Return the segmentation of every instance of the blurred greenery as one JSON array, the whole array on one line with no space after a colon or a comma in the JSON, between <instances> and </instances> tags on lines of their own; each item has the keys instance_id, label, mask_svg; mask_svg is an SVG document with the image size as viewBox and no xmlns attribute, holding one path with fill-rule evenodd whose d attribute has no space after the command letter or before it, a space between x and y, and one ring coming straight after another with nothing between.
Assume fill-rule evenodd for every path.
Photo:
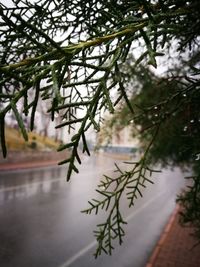
<instances>
[{"instance_id":1,"label":"blurred greenery","mask_svg":"<svg viewBox=\"0 0 200 267\"><path fill-rule=\"evenodd\" d=\"M161 75L157 75L148 68L141 65L137 65L137 71L132 64L131 58L125 68L129 74L128 81L129 85L135 84L140 86L136 91L134 89L129 101L134 109L134 114L131 113L126 103L119 106L113 117L112 117L105 122L105 128L103 132L107 136L104 138L111 138L111 133L115 132L128 126L131 127L131 135L140 139L140 150L144 152L147 146L151 141L151 146L145 159L152 165L160 165L163 167L173 167L177 166L190 173L190 177L185 177L188 181L188 188L177 197L177 202L182 206L180 221L184 224L194 226L194 236L200 241L200 139L200 91L199 72L194 65L188 64L186 69L185 62L180 58L176 68L170 69ZM195 66L200 60L200 56L194 53L195 61L191 55L190 62L195 62ZM154 137L156 128L157 132L155 139Z\"/></svg>"}]
</instances>

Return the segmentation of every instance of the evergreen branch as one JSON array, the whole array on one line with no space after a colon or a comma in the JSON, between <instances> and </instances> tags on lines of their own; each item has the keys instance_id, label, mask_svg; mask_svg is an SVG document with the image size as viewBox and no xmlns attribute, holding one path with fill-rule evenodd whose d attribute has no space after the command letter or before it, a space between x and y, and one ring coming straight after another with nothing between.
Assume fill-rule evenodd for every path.
<instances>
[{"instance_id":1,"label":"evergreen branch","mask_svg":"<svg viewBox=\"0 0 200 267\"><path fill-rule=\"evenodd\" d=\"M87 152L88 156L90 156L90 154L86 140L84 132L82 134L83 148L83 153L86 152Z\"/></svg>"},{"instance_id":2,"label":"evergreen branch","mask_svg":"<svg viewBox=\"0 0 200 267\"><path fill-rule=\"evenodd\" d=\"M83 151L87 153L89 156L89 152L87 144L84 133L92 124L97 132L100 129L98 124L95 120L95 117L98 105L102 97L106 94L107 98L106 101L110 103L108 104L112 106L111 100L109 101L109 88L107 88L106 83L108 79L112 69L114 66L119 57L121 51L120 49L116 50L112 60L104 75L100 80L100 82L93 97L88 106L87 109L86 115L82 118L80 119L70 120L59 125L55 127L57 128L64 127L64 126L79 122L81 123L80 127L77 133L73 136L71 140L72 148L72 152L70 158L65 161L70 165L69 166L67 176L67 181L69 180L73 171L78 172L78 170L75 165L75 164L76 159L80 165L80 159L78 155L78 149L79 143L82 137L83 143ZM103 90L104 94L101 94ZM89 125L87 122L90 121ZM66 162L64 161L62 163Z\"/></svg>"},{"instance_id":3,"label":"evergreen branch","mask_svg":"<svg viewBox=\"0 0 200 267\"><path fill-rule=\"evenodd\" d=\"M134 114L134 111L132 106L130 102L126 93L126 91L123 84L121 76L118 65L117 63L115 67L116 71L116 74L119 80L119 89L121 92L121 96L119 100L118 101L121 99L122 96L124 98L126 103L132 114Z\"/></svg>"},{"instance_id":4,"label":"evergreen branch","mask_svg":"<svg viewBox=\"0 0 200 267\"><path fill-rule=\"evenodd\" d=\"M98 244L94 257L98 257L102 252L111 254L113 249L112 241L117 238L120 245L123 241L124 231L122 225L126 223L122 218L120 210L120 200L124 194L125 194L129 203L129 208L134 205L135 201L138 197L138 194L141 198L143 196L142 191L146 186L145 183L154 183L149 178L146 173L148 170L150 174L150 177L153 172L158 172L150 168L147 163L148 159L147 157L150 149L159 131L160 124L156 130L143 155L138 162L132 162L133 167L128 171L125 171L115 164L116 168L115 172L119 173L118 177L114 178L104 175L105 180L101 180L99 186L100 190L96 190L97 193L104 197L102 200L94 199L89 202L90 207L82 211L83 213L90 214L95 211L95 214L97 214L100 208L108 212L108 216L106 222L97 226L98 230L94 231ZM115 232L114 236L110 233ZM126 163L130 165L130 162Z\"/></svg>"},{"instance_id":5,"label":"evergreen branch","mask_svg":"<svg viewBox=\"0 0 200 267\"><path fill-rule=\"evenodd\" d=\"M30 126L31 132L34 128L35 114L39 98L39 91L40 93L39 89L40 89L39 83L36 83L35 90L35 96L34 100L32 104L33 108L32 106L31 118L31 122ZM26 104L25 109L27 106ZM25 98L26 100L26 97Z\"/></svg>"},{"instance_id":6,"label":"evergreen branch","mask_svg":"<svg viewBox=\"0 0 200 267\"><path fill-rule=\"evenodd\" d=\"M79 118L79 119L72 120L64 122L60 124L55 127L56 129L61 128L65 126L67 126L75 123L79 123L83 121L83 118Z\"/></svg>"},{"instance_id":7,"label":"evergreen branch","mask_svg":"<svg viewBox=\"0 0 200 267\"><path fill-rule=\"evenodd\" d=\"M25 128L21 115L20 115L18 110L16 106L16 103L15 102L11 100L11 107L16 117L16 119L20 128L22 134L26 142L27 140L28 142L28 135Z\"/></svg>"},{"instance_id":8,"label":"evergreen branch","mask_svg":"<svg viewBox=\"0 0 200 267\"><path fill-rule=\"evenodd\" d=\"M22 17L20 15L16 14L13 13L13 16L17 18L21 23L23 26L27 27L33 31L34 33L38 33L39 35L40 36L41 36L47 41L54 47L59 51L65 55L64 49L63 51L62 49L59 44L58 44L46 34L41 30L37 28L33 25L22 19Z\"/></svg>"},{"instance_id":9,"label":"evergreen branch","mask_svg":"<svg viewBox=\"0 0 200 267\"><path fill-rule=\"evenodd\" d=\"M6 141L5 138L5 116L1 111L0 116L0 136L2 150L3 156L5 159L7 155Z\"/></svg>"},{"instance_id":10,"label":"evergreen branch","mask_svg":"<svg viewBox=\"0 0 200 267\"><path fill-rule=\"evenodd\" d=\"M93 40L89 40L84 42L81 42L75 45L70 45L66 47L62 47L62 51L70 58L76 54L77 54L81 51L80 50L92 47L98 46L109 41L119 37L124 36L127 34L133 33L142 28L146 26L146 23L136 24L130 28L128 27L120 31L101 37L99 37ZM0 71L5 72L6 72L17 69L21 67L27 66L34 65L39 62L50 60L57 60L63 57L63 54L59 51L56 49L51 50L53 51L44 54L37 57L31 58L27 58L17 63L14 63L7 66L2 66L0 67Z\"/></svg>"},{"instance_id":11,"label":"evergreen branch","mask_svg":"<svg viewBox=\"0 0 200 267\"><path fill-rule=\"evenodd\" d=\"M134 200L136 199L138 193L142 198L142 194L140 188L145 186L144 183L150 180L142 175L144 168L144 161L140 161L135 163L133 168L129 171L124 171L116 164L116 171L121 174L116 178L112 178L104 175L105 180L102 180L99 186L100 190L95 191L103 197L103 200L93 199L89 203L90 207L87 209L82 211L83 213L90 214L93 212L98 213L100 208L109 212L106 222L97 226L98 230L95 231L95 235L98 242L98 246L94 257L100 256L102 251L103 252L111 254L113 247L112 240L117 238L120 245L123 241L124 231L122 225L126 223L122 218L120 211L120 206L119 204L123 194L126 194L130 202L129 207L134 204ZM113 231L116 235L112 235ZM134 175L138 173L137 177ZM135 182L134 186L129 184L133 184ZM126 193L127 189L129 191Z\"/></svg>"},{"instance_id":12,"label":"evergreen branch","mask_svg":"<svg viewBox=\"0 0 200 267\"><path fill-rule=\"evenodd\" d=\"M113 113L115 105L123 98L131 113L135 112L129 99L127 90L125 86L127 82L121 69L128 55L135 47L135 40L137 45L143 44L145 53L141 54L133 67L139 71L134 70L131 75L140 75L140 82L143 86L144 73L140 74L140 64L148 55L150 64L156 67L156 56L163 55L158 51L166 44L170 45L170 38L176 38L180 43L180 51L188 45L190 51L198 48L199 26L199 6L198 1L173 1L161 1L153 4L149 1L142 0L138 2L122 1L103 1L91 6L80 0L66 5L66 1L54 1L44 0L40 6L36 3L32 4L25 1L14 1L16 7L11 9L0 3L0 13L1 17L0 28L0 54L1 58L0 63L1 80L0 85L1 106L0 117L0 133L3 155L6 156L5 124L6 115L12 109L25 140L28 138L22 117L17 107L22 104L24 114L28 116L28 112L31 108L31 129L34 128L35 113L41 93L42 100L51 100L52 106L49 110L53 121L56 112L61 118L61 122L55 128L68 126L69 130L78 122L79 129L68 143L59 147L58 150L71 149L70 157L63 160L58 164L68 164L67 180L69 180L73 172L78 173L77 165L82 163L78 149L81 140L83 144L83 151L90 155L86 134L87 130L92 126L99 132L103 107ZM120 203L123 196L127 199L129 207L134 205L136 198L142 197L146 183L153 183L149 176L158 171L152 169L148 166L149 154L153 151L152 147L163 123L172 115L181 111L181 104L186 104L190 112L193 97L189 96L188 100L183 100L182 94L190 93L194 95L199 91L198 75L199 51L195 63L192 67L197 80L189 79L182 81L182 87L187 89L174 93L166 99L159 102L162 108L156 120L145 118L143 130L152 129L148 133L147 140L152 137L142 157L138 162L129 164L130 169L126 172L116 164L115 178L104 175L97 191L100 198L89 201L89 208L83 212L88 213L97 213L100 209L109 212L106 221L98 225L95 234L99 245L96 250L95 258L103 252L111 254L113 249L113 240L118 239L120 245L123 241L124 233L123 227L125 223L120 208ZM195 176L195 187L190 187L192 194L186 195L186 203L193 201L192 209L198 205L199 195L199 176ZM141 109L143 113L133 119L140 122L152 111L150 107ZM120 96L116 101L110 98L117 85ZM77 116L76 111L84 107L84 115L81 119ZM177 99L181 100L172 103L172 107L166 112L169 102ZM66 89L68 95L62 98L60 90ZM35 95L30 97L29 92L35 88ZM58 35L63 39L59 42L55 41ZM26 8L19 8L20 4L25 4ZM74 19L67 21L70 14ZM199 122L198 113L194 117ZM138 106L133 102L137 112ZM83 35L86 41L82 41ZM193 214L189 213L190 219ZM178 75L179 80L183 79ZM83 94L87 90L86 96ZM198 134L198 126L196 130Z\"/></svg>"},{"instance_id":13,"label":"evergreen branch","mask_svg":"<svg viewBox=\"0 0 200 267\"><path fill-rule=\"evenodd\" d=\"M56 111L68 108L75 107L83 106L87 106L92 102L90 101L83 101L81 102L67 103L59 106L55 108ZM50 109L47 111L49 112L52 110Z\"/></svg>"},{"instance_id":14,"label":"evergreen branch","mask_svg":"<svg viewBox=\"0 0 200 267\"><path fill-rule=\"evenodd\" d=\"M83 139L85 144L84 147L84 151L86 151L88 155L89 154L88 151L88 147L87 147L85 138L83 134L85 130L86 125L88 120L92 120L91 121L95 126L98 129L96 125L95 121L92 114L94 108L98 103L100 99L99 97L101 93L102 88L102 84L104 80L109 74L109 72L107 72L105 76L103 78L96 91L92 101L91 101L86 114L81 120L81 125L77 134L74 135L71 140L73 144L73 147L72 152L70 158L68 171L67 178L67 182L70 178L73 170L74 171L76 172L78 171L76 167L75 166L75 160L79 158L77 156L78 152L77 151L79 143L82 136L82 141Z\"/></svg>"},{"instance_id":15,"label":"evergreen branch","mask_svg":"<svg viewBox=\"0 0 200 267\"><path fill-rule=\"evenodd\" d=\"M72 87L82 85L88 84L86 85L91 84L95 84L100 82L102 80L100 79L89 80L88 82L88 77L86 81L86 78L85 80L72 83L65 84L64 83L63 88Z\"/></svg>"}]
</instances>

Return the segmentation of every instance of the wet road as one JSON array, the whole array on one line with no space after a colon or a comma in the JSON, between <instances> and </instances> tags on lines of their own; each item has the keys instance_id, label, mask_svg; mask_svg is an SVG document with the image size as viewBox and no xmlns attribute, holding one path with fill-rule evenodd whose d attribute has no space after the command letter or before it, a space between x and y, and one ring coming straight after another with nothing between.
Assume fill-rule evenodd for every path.
<instances>
[{"instance_id":1,"label":"wet road","mask_svg":"<svg viewBox=\"0 0 200 267\"><path fill-rule=\"evenodd\" d=\"M178 190L182 187L184 182L181 172L177 169L173 171L166 170L161 174L157 174L154 179L155 185L150 184L145 190L143 198L138 200L134 208L130 209L126 208L122 203L124 215L129 224L125 227L126 233L122 247L117 244L112 257L105 255L95 260L92 255L95 249L95 242L92 231L95 229L96 224L102 222L104 218L100 218L94 215L88 216L79 212L87 207L87 202L90 198L95 197L95 189L103 173L109 174L113 168L113 160L107 157L100 156L89 159L85 158L83 165L81 167L81 173L73 178L70 183L65 183L66 169L59 167L53 167L38 169L4 172L0 172L0 267L7 267L88 267L92 266L99 267L144 267L158 239L163 228L175 206L175 197Z\"/></svg>"}]
</instances>

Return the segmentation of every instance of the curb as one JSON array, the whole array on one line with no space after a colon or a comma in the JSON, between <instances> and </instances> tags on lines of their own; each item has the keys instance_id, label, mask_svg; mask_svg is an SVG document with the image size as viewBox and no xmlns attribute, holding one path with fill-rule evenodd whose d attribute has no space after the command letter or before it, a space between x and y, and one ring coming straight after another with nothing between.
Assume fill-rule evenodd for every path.
<instances>
[{"instance_id":1,"label":"curb","mask_svg":"<svg viewBox=\"0 0 200 267\"><path fill-rule=\"evenodd\" d=\"M170 231L174 221L177 213L179 210L179 205L177 204L167 224L164 229L163 233L162 233L160 238L154 249L152 254L148 262L145 267L153 267L157 257L160 251L160 250L164 243L168 234Z\"/></svg>"}]
</instances>

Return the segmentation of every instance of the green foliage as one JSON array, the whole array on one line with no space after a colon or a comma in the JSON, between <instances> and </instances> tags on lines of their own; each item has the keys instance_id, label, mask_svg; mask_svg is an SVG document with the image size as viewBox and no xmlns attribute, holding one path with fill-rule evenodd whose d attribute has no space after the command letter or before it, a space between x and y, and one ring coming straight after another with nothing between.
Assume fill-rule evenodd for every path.
<instances>
[{"instance_id":1,"label":"green foliage","mask_svg":"<svg viewBox=\"0 0 200 267\"><path fill-rule=\"evenodd\" d=\"M93 211L96 215L99 211L99 209L107 211L109 210L109 215L105 222L97 225L97 229L94 233L99 244L96 251L95 256L96 257L100 256L102 251L107 254L111 254L113 249L113 240L118 239L120 245L122 244L125 233L123 227L123 225L127 223L123 218L120 209L120 203L125 195L128 202L128 207L134 206L135 201L138 197L138 196L142 197L142 189L146 187L146 182L153 183L149 178L155 170L150 169L147 165L143 157L140 161L136 162L124 162L132 166L130 170L124 170L120 168L116 163L115 165L116 169L115 172L119 175L116 177L111 177L104 175L104 179L101 182L98 189L95 191L102 197L100 200L96 199L93 199L87 203L89 203L90 207L82 212L90 215Z\"/></svg>"},{"instance_id":2,"label":"green foliage","mask_svg":"<svg viewBox=\"0 0 200 267\"><path fill-rule=\"evenodd\" d=\"M197 240L197 244L199 245L200 239L200 192L200 180L199 173L198 171L198 175L187 177L186 177L189 181L189 185L186 191L179 195L177 201L182 204L183 210L181 211L181 215L180 222L184 225L192 225L194 228L193 235L196 239Z\"/></svg>"},{"instance_id":3,"label":"green foliage","mask_svg":"<svg viewBox=\"0 0 200 267\"><path fill-rule=\"evenodd\" d=\"M71 149L71 155L59 163L68 165L67 180L69 180L73 172L77 173L81 159L78 151L81 142L83 146L83 152L90 155L87 142L87 130L92 127L99 132L105 109L114 114L119 105L125 103L126 107L122 112L128 120L124 120L122 126L134 120L134 124L138 133L138 125L142 128L141 139L144 144L144 153L142 158L128 173L118 168L119 177L113 180L110 176L106 178L105 189L98 191L105 199L92 201L87 213L103 208L107 209L109 214L106 222L99 226L96 234L99 245L97 249L96 256L102 251L112 253L112 239L118 237L121 244L124 233L122 227L124 223L120 210L120 200L122 194L128 194L129 205L132 206L137 195L141 193L140 189L148 179L145 173L148 169L149 160L158 159L162 161L189 162L192 153L197 153L199 148L194 141L199 132L197 125L198 116L199 82L199 64L200 5L199 1L176 0L172 1L165 0L153 1L148 0L134 1L101 1L93 0L85 1L79 0L71 1L45 0L39 1L13 0L13 6L0 5L0 130L2 153L6 156L5 134L4 129L8 113L12 110L23 135L27 139L26 131L22 118L22 114L30 118L30 129L34 128L35 115L39 100L52 103L48 110L52 120L58 115L62 120L56 128L68 127L69 131L76 128L76 132L69 143L63 144L58 150ZM148 68L158 66L158 57L166 55L173 45L175 45L177 64L184 55L185 62L175 70L171 70L170 75L163 80L156 78ZM181 133L182 126L188 126L189 121L194 120L195 125L174 147L173 143ZM185 152L180 156L176 149L182 150L183 139L186 147ZM191 115L186 116L188 105L192 111ZM165 131L166 127L173 138L169 139ZM79 116L81 110L83 115Z\"/></svg>"},{"instance_id":4,"label":"green foliage","mask_svg":"<svg viewBox=\"0 0 200 267\"><path fill-rule=\"evenodd\" d=\"M195 163L195 155L199 153L200 149L199 144L199 132L200 128L199 111L199 102L200 98L199 83L195 76L183 75L158 78L148 70L146 70L141 67L146 74L146 76L151 76L151 80L144 79L141 90L137 95L133 95L131 102L135 107L135 114L131 115L125 104L116 114L115 119L123 128L132 121L134 121L133 128L133 135L139 135L142 144L146 144L152 137L153 133L153 129L159 125L160 127L158 135L151 149L149 157L151 157L152 163L159 162L163 164L176 164L183 163L190 164ZM136 130L138 127L139 131Z\"/></svg>"},{"instance_id":5,"label":"green foliage","mask_svg":"<svg viewBox=\"0 0 200 267\"><path fill-rule=\"evenodd\" d=\"M139 137L141 142L141 146L145 151L145 146L151 139L154 133L154 129L159 127L158 133L149 150L148 157L149 164L159 163L164 166L179 166L185 169L186 167L192 174L188 180L189 186L176 200L182 205L180 222L187 225L189 224L194 227L194 234L199 244L200 234L199 193L200 195L199 179L200 171L199 167L200 153L200 117L199 119L200 109L199 105L200 97L199 71L191 64L189 63L185 72L185 63L179 61L179 67L161 77L157 77L150 71L142 66L138 66L145 79L141 80L141 76L137 75L137 81L141 87L138 93L132 95L131 102L134 107L135 115L130 114L126 104L122 106L111 120L110 125L125 127L134 121L132 125L132 134ZM196 51L190 59L190 62L198 62ZM129 71L134 73L134 69L128 64Z\"/></svg>"}]
</instances>

